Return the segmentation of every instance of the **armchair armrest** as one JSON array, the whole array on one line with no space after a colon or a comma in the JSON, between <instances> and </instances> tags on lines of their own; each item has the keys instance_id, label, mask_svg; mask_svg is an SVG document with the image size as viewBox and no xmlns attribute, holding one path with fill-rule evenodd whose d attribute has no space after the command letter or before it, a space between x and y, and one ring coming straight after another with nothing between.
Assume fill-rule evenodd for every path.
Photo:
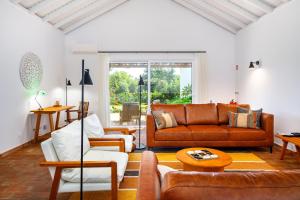
<instances>
[{"instance_id":1,"label":"armchair armrest","mask_svg":"<svg viewBox=\"0 0 300 200\"><path fill-rule=\"evenodd\" d=\"M119 146L119 151L121 152L125 152L125 140L122 138L89 138L90 144L92 146Z\"/></svg>"},{"instance_id":2,"label":"armchair armrest","mask_svg":"<svg viewBox=\"0 0 300 200\"><path fill-rule=\"evenodd\" d=\"M131 135L137 131L135 129L131 129L131 130L127 128L104 128L104 132L120 132L126 135Z\"/></svg>"},{"instance_id":3,"label":"armchair armrest","mask_svg":"<svg viewBox=\"0 0 300 200\"><path fill-rule=\"evenodd\" d=\"M40 166L43 167L55 167L55 171L54 178L52 184L51 191L49 199L56 199L61 178L61 174L63 169L66 168L77 168L81 167L81 162L79 161L60 161L56 162L48 161L42 161L44 162L40 162ZM94 167L110 167L111 169L111 182L112 200L117 200L117 192L118 188L117 177L117 163L114 161L84 161L83 163L83 167L87 168Z\"/></svg>"},{"instance_id":4,"label":"armchair armrest","mask_svg":"<svg viewBox=\"0 0 300 200\"><path fill-rule=\"evenodd\" d=\"M149 114L148 113L146 123L147 125L146 130L147 142L147 146L152 147L154 147L155 139L155 133L156 129L155 122L153 115Z\"/></svg>"},{"instance_id":5,"label":"armchair armrest","mask_svg":"<svg viewBox=\"0 0 300 200\"><path fill-rule=\"evenodd\" d=\"M274 139L274 115L266 113L262 113L261 120L262 125L262 129L265 130L268 135L268 138L270 142L270 145L273 145Z\"/></svg>"}]
</instances>

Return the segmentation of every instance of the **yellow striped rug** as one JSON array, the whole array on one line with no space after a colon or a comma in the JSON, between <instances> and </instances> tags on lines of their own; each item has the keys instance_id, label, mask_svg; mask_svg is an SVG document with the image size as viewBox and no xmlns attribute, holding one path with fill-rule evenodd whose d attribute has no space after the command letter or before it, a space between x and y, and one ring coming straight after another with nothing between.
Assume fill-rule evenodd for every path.
<instances>
[{"instance_id":1,"label":"yellow striped rug","mask_svg":"<svg viewBox=\"0 0 300 200\"><path fill-rule=\"evenodd\" d=\"M138 172L140 164L141 157L141 153L129 153L129 160L124 178L120 185L118 193L118 200L134 200L136 197L136 191L138 179ZM275 169L266 162L252 153L227 153L232 157L233 161L231 165L225 167L225 171L271 171ZM176 158L176 153L156 153L160 165L166 165L179 170L182 169L182 165ZM103 192L88 192L84 193L84 199L92 200L101 199L106 200L110 199L110 191L105 191ZM75 193L71 195L70 200L79 200L79 193Z\"/></svg>"}]
</instances>

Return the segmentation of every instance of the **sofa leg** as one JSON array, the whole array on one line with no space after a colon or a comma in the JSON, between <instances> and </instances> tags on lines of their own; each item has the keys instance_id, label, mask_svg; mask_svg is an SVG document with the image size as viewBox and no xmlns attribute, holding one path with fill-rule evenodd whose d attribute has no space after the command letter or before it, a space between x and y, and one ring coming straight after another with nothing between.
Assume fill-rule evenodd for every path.
<instances>
[{"instance_id":1,"label":"sofa leg","mask_svg":"<svg viewBox=\"0 0 300 200\"><path fill-rule=\"evenodd\" d=\"M149 151L152 151L152 147L147 147L148 152Z\"/></svg>"},{"instance_id":2,"label":"sofa leg","mask_svg":"<svg viewBox=\"0 0 300 200\"><path fill-rule=\"evenodd\" d=\"M270 146L270 150L269 148L271 154L273 151L273 146Z\"/></svg>"}]
</instances>

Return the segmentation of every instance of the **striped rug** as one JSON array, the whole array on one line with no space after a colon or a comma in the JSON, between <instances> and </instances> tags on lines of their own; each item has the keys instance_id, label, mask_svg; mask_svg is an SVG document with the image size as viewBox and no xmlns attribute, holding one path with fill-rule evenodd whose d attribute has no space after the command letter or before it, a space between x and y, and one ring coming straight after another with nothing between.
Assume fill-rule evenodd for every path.
<instances>
[{"instance_id":1,"label":"striped rug","mask_svg":"<svg viewBox=\"0 0 300 200\"><path fill-rule=\"evenodd\" d=\"M141 153L129 153L129 160L123 181L121 182L118 193L118 200L132 200L136 199L136 191L138 179L138 172L140 165ZM227 153L232 157L233 161L231 165L225 167L225 172L228 171L271 171L275 169L266 162L252 153ZM176 153L156 153L157 157L159 161L159 164L164 165L180 170L182 169L182 165L176 158ZM88 192L84 193L85 199L92 200L101 199L106 200L110 199L110 192ZM75 193L71 195L70 200L75 200L79 199L79 193Z\"/></svg>"}]
</instances>

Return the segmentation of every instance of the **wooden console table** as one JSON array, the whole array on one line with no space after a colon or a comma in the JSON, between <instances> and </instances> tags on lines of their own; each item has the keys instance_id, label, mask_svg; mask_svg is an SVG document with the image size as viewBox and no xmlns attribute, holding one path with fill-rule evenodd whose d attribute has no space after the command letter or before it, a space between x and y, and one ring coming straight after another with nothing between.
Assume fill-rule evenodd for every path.
<instances>
[{"instance_id":1,"label":"wooden console table","mask_svg":"<svg viewBox=\"0 0 300 200\"><path fill-rule=\"evenodd\" d=\"M44 108L41 110L31 110L36 116L36 125L35 130L34 141L36 144L39 140L39 132L41 120L41 116L44 114L48 115L49 120L50 132L50 133L54 131L55 130L59 129L60 112L69 110L75 107L76 106L51 106L53 107L48 107ZM53 118L52 114L55 114L53 113L57 113L55 127L54 126L53 122ZM69 118L69 115L67 115L67 118Z\"/></svg>"},{"instance_id":2,"label":"wooden console table","mask_svg":"<svg viewBox=\"0 0 300 200\"><path fill-rule=\"evenodd\" d=\"M283 135L279 134L276 134L275 136L283 141L283 145L281 155L280 160L283 160L285 155L288 143L290 143L294 144L298 153L298 154L300 158L300 137L287 137Z\"/></svg>"}]
</instances>

